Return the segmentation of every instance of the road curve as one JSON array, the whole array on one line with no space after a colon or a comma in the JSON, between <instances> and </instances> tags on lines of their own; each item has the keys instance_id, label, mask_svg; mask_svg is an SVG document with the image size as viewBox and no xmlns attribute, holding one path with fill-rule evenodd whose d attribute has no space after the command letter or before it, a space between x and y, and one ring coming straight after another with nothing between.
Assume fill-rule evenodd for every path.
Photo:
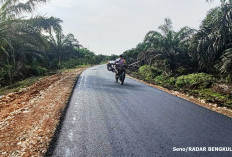
<instances>
[{"instance_id":1,"label":"road curve","mask_svg":"<svg viewBox=\"0 0 232 157\"><path fill-rule=\"evenodd\" d=\"M114 74L106 70L106 65L102 65L90 68L83 72L78 81L73 94L63 122L57 138L53 144L52 149L47 153L53 156L71 156L138 156L194 156L232 156L232 152L179 152L173 151L173 147L179 148L194 147L232 147L232 119L211 111L195 104L169 94L136 81L126 78L124 86L114 82Z\"/></svg>"}]
</instances>

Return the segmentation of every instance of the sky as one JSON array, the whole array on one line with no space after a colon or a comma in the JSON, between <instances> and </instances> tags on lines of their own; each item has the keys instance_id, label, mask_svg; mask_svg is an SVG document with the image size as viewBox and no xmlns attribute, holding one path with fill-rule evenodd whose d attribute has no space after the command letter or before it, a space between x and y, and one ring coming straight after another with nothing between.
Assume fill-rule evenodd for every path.
<instances>
[{"instance_id":1,"label":"sky","mask_svg":"<svg viewBox=\"0 0 232 157\"><path fill-rule=\"evenodd\" d=\"M181 27L188 26L192 28L198 29L203 19L205 18L206 14L210 9L220 5L219 0L214 0L214 2L207 3L206 0L50 0L48 3L41 5L37 10L36 14L57 17L63 20L62 26L65 34L72 33L77 38L81 45L98 54L110 55L113 54L121 54L125 51L135 47L138 43L142 42L147 32L151 30L158 30L158 27L163 24L165 18L171 18L174 30L179 30Z\"/></svg>"}]
</instances>

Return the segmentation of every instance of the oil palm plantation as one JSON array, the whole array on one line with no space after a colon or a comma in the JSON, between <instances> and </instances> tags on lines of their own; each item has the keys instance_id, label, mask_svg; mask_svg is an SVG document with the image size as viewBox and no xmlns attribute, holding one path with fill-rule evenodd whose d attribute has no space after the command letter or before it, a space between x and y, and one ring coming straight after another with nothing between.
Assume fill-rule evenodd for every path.
<instances>
[{"instance_id":1,"label":"oil palm plantation","mask_svg":"<svg viewBox=\"0 0 232 157\"><path fill-rule=\"evenodd\" d=\"M8 79L11 84L13 79L22 78L24 74L21 72L25 70L26 64L35 58L41 55L45 50L47 46L46 41L42 33L46 31L51 31L52 29L57 30L57 29L61 30L60 24L61 20L53 17L48 18L39 16L25 19L26 18L21 17L21 14L31 12L34 10L37 4L42 2L46 2L46 0L30 0L26 1L14 0L2 0L0 2L1 6L0 11L0 61L1 59L0 68L0 79L5 77L5 81L7 82ZM6 83L2 79L1 82Z\"/></svg>"},{"instance_id":2,"label":"oil palm plantation","mask_svg":"<svg viewBox=\"0 0 232 157\"><path fill-rule=\"evenodd\" d=\"M61 66L61 61L66 60L70 57L73 57L78 54L74 54L74 56L72 56L74 52L75 53L78 53L77 49L81 46L78 41L74 36L73 34L64 35L61 31L56 31L52 33L50 33L50 35L46 37L48 41L50 49L48 52L50 55L54 55L55 53L56 59L55 58L56 66L57 66L59 70Z\"/></svg>"},{"instance_id":3,"label":"oil palm plantation","mask_svg":"<svg viewBox=\"0 0 232 157\"><path fill-rule=\"evenodd\" d=\"M228 1L223 1L222 5L219 7L212 9L207 15L200 28L200 29L194 37L193 37L191 45L196 48L194 56L195 56L197 61L199 65L199 68L207 72L215 73L219 72L224 73L232 73L231 66L232 62L231 64L232 57L231 59L232 51L231 52L232 44L232 28L231 30L232 24L232 4Z\"/></svg>"},{"instance_id":4,"label":"oil palm plantation","mask_svg":"<svg viewBox=\"0 0 232 157\"><path fill-rule=\"evenodd\" d=\"M165 70L172 71L181 66L183 66L189 61L188 52L189 41L195 30L188 27L181 28L179 31L174 31L172 27L172 23L170 19L165 19L165 23L158 28L162 31L160 32L156 31L152 31L148 32L146 36L145 35L144 43L146 43L148 48L146 53L150 55L150 62L151 64L158 60L163 62L165 66Z\"/></svg>"}]
</instances>

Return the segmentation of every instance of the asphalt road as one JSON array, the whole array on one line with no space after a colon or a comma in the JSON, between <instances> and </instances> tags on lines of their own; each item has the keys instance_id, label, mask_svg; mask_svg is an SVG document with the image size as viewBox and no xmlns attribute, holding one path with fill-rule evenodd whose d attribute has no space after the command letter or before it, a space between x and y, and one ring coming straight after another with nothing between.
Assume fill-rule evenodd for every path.
<instances>
[{"instance_id":1,"label":"asphalt road","mask_svg":"<svg viewBox=\"0 0 232 157\"><path fill-rule=\"evenodd\" d=\"M178 148L195 147L215 147L232 147L232 119L209 110L187 101L128 78L127 77L123 86L115 82L113 73L106 70L106 65L100 65L89 69L83 72L79 79L74 91L71 101L64 118L61 128L57 133L57 137L53 142L51 148L48 154L55 156L149 156L147 157L156 156L212 156L232 156L232 152L179 152L173 151L174 147Z\"/></svg>"}]
</instances>

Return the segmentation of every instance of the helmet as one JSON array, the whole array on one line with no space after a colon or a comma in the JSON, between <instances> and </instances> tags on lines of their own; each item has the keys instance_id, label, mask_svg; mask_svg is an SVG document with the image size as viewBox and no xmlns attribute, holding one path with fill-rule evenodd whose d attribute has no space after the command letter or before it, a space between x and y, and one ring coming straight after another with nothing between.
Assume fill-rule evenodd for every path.
<instances>
[{"instance_id":1,"label":"helmet","mask_svg":"<svg viewBox=\"0 0 232 157\"><path fill-rule=\"evenodd\" d=\"M122 54L118 56L121 58L124 56Z\"/></svg>"}]
</instances>

